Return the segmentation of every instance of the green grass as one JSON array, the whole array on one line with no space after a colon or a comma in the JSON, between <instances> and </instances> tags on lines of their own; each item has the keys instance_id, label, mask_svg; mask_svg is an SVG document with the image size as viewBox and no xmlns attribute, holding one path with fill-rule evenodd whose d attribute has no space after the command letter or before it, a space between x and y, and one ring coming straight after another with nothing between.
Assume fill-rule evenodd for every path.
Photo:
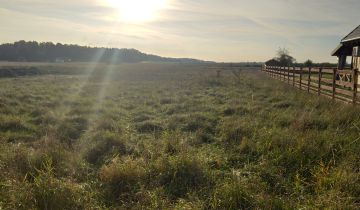
<instances>
[{"instance_id":1,"label":"green grass","mask_svg":"<svg viewBox=\"0 0 360 210\"><path fill-rule=\"evenodd\" d=\"M43 75L0 79L0 209L358 209L360 205L360 108L335 102L309 94L270 78L258 71L244 69L239 80L230 72L222 72L221 78L216 78L216 72L197 65L157 64L125 64L117 66L82 64L28 64L48 73Z\"/></svg>"}]
</instances>

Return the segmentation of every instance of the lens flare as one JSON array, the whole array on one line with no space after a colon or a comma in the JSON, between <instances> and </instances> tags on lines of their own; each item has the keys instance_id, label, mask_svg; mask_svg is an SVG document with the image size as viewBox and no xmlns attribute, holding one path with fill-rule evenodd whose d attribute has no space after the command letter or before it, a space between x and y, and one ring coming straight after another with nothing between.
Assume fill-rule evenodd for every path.
<instances>
[{"instance_id":1,"label":"lens flare","mask_svg":"<svg viewBox=\"0 0 360 210\"><path fill-rule=\"evenodd\" d=\"M107 0L107 4L111 7L112 7L118 10L119 15L119 19L126 22L137 22L150 21L154 19L156 19L156 14L157 12L165 7L167 3L167 0Z\"/></svg>"}]
</instances>

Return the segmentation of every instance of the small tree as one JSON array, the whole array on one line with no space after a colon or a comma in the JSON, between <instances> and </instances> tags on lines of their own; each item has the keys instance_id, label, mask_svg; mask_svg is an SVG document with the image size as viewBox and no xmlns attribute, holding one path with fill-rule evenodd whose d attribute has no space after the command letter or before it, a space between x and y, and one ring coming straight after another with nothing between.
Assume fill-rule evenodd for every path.
<instances>
[{"instance_id":1,"label":"small tree","mask_svg":"<svg viewBox=\"0 0 360 210\"><path fill-rule=\"evenodd\" d=\"M277 52L277 57L275 58L279 63L282 66L289 66L293 64L295 62L296 62L295 58L292 57L289 52L286 48L279 48L279 50Z\"/></svg>"},{"instance_id":2,"label":"small tree","mask_svg":"<svg viewBox=\"0 0 360 210\"><path fill-rule=\"evenodd\" d=\"M308 60L304 62L304 66L307 67L312 67L314 64L312 60L308 59Z\"/></svg>"}]
</instances>

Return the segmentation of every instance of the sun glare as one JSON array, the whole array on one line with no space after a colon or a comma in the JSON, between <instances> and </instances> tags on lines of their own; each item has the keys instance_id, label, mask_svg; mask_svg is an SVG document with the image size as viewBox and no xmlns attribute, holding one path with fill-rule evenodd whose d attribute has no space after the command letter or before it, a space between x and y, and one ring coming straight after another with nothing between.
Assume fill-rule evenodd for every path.
<instances>
[{"instance_id":1,"label":"sun glare","mask_svg":"<svg viewBox=\"0 0 360 210\"><path fill-rule=\"evenodd\" d=\"M152 20L156 18L156 12L165 7L166 5L166 1L168 0L107 0L107 3L112 7L117 9L119 13L119 16L120 20L130 22L135 22L148 21Z\"/></svg>"}]
</instances>

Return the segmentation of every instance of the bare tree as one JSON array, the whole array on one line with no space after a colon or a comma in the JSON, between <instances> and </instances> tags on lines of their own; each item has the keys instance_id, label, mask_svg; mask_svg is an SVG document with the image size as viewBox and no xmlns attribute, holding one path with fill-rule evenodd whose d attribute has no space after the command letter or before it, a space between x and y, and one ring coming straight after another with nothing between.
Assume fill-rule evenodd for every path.
<instances>
[{"instance_id":1,"label":"bare tree","mask_svg":"<svg viewBox=\"0 0 360 210\"><path fill-rule=\"evenodd\" d=\"M296 62L295 58L291 56L289 50L288 50L285 48L279 48L277 52L277 57L275 58L279 63L282 66L289 66Z\"/></svg>"}]
</instances>

